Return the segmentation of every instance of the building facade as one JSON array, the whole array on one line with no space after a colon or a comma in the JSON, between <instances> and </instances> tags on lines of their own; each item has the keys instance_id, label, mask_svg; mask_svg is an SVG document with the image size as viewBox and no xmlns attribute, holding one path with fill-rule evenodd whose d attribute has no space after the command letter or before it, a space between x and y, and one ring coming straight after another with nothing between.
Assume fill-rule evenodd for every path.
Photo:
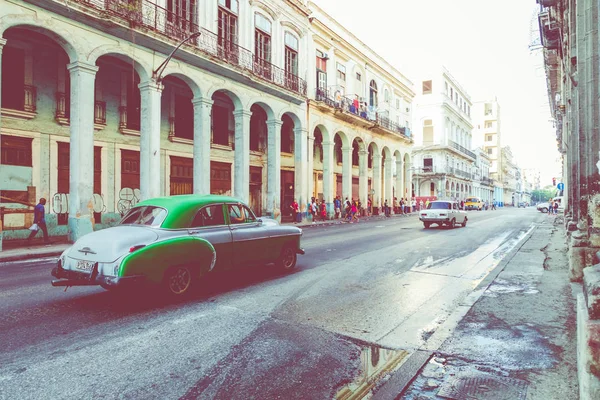
<instances>
[{"instance_id":1,"label":"building facade","mask_svg":"<svg viewBox=\"0 0 600 400\"><path fill-rule=\"evenodd\" d=\"M415 144L413 150L413 183L416 197L435 197L443 199L462 199L473 194L473 185L475 166L478 156L471 150L472 146L471 98L467 93L445 68L432 72L421 81L419 91L415 101L414 125L415 135Z\"/></svg>"},{"instance_id":2,"label":"building facade","mask_svg":"<svg viewBox=\"0 0 600 400\"><path fill-rule=\"evenodd\" d=\"M339 131L346 153L358 136L365 148L376 147L376 153L388 155L386 166L396 158L402 169L410 140L405 131L389 129L377 108L374 134L362 135L363 126L347 129L311 118L318 59L314 32L321 32L319 9L306 1L229 0L133 1L0 1L1 67L1 148L0 191L5 239L24 237L33 217L29 205L41 197L47 198L47 222L51 235L68 235L72 240L90 231L115 224L126 211L140 200L163 195L216 193L232 195L248 203L258 215L287 216L294 197L303 205L316 193L314 181L315 131L321 125L323 156L333 164L335 136ZM323 182L333 182L335 172L340 173L349 195L353 161L346 159L339 170L323 168ZM410 81L386 75L376 83L396 88L409 105L411 98ZM333 185L328 186L326 202L333 201Z\"/></svg>"},{"instance_id":3,"label":"building facade","mask_svg":"<svg viewBox=\"0 0 600 400\"><path fill-rule=\"evenodd\" d=\"M481 148L477 148L473 150L477 157L474 174L473 187L473 195L480 198L485 202L491 205L494 200L494 182L490 177L491 160L489 158L486 152Z\"/></svg>"}]
</instances>

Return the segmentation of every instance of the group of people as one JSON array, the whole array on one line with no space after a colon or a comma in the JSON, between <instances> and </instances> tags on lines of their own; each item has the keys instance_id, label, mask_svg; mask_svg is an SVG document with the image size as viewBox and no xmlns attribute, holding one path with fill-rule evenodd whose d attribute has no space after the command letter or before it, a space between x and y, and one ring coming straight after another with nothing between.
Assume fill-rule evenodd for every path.
<instances>
[{"instance_id":1,"label":"group of people","mask_svg":"<svg viewBox=\"0 0 600 400\"><path fill-rule=\"evenodd\" d=\"M549 201L548 214L551 215L556 215L558 214L559 202L552 199Z\"/></svg>"}]
</instances>

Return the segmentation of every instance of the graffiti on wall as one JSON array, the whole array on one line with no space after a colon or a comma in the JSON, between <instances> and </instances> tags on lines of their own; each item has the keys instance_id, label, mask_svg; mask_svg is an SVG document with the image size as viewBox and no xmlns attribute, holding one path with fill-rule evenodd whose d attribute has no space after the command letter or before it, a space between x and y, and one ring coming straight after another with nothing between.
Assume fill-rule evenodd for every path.
<instances>
[{"instance_id":1,"label":"graffiti on wall","mask_svg":"<svg viewBox=\"0 0 600 400\"><path fill-rule=\"evenodd\" d=\"M130 188L122 188L119 193L119 200L117 204L117 211L122 215L123 215L140 201L141 195L141 191L137 188L134 189Z\"/></svg>"},{"instance_id":2,"label":"graffiti on wall","mask_svg":"<svg viewBox=\"0 0 600 400\"><path fill-rule=\"evenodd\" d=\"M52 210L55 214L64 215L68 215L69 211L69 193L55 193L52 198ZM106 210L106 208L103 197L101 194L94 193L92 198L93 210L94 213L104 213Z\"/></svg>"}]
</instances>

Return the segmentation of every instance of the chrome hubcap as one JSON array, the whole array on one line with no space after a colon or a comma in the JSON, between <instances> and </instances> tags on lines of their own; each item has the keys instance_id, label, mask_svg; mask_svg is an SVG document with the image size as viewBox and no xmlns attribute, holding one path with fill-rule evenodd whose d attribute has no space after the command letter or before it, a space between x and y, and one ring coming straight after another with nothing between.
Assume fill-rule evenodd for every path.
<instances>
[{"instance_id":1,"label":"chrome hubcap","mask_svg":"<svg viewBox=\"0 0 600 400\"><path fill-rule=\"evenodd\" d=\"M178 268L171 276L169 280L169 287L171 291L175 294L181 294L185 292L189 288L191 281L191 276L189 271L185 268Z\"/></svg>"},{"instance_id":2,"label":"chrome hubcap","mask_svg":"<svg viewBox=\"0 0 600 400\"><path fill-rule=\"evenodd\" d=\"M283 264L285 268L289 268L293 265L294 257L294 252L290 249L289 248L284 250L283 259Z\"/></svg>"}]
</instances>

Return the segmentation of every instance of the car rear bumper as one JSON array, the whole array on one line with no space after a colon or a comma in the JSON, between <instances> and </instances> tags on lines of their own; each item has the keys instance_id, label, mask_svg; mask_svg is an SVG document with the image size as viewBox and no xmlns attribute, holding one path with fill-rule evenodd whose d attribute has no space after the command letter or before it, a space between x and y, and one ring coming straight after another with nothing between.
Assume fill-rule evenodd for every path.
<instances>
[{"instance_id":1,"label":"car rear bumper","mask_svg":"<svg viewBox=\"0 0 600 400\"><path fill-rule=\"evenodd\" d=\"M419 217L420 221L424 222L439 223L443 222L447 222L449 221L449 217L439 218L427 218Z\"/></svg>"},{"instance_id":2,"label":"car rear bumper","mask_svg":"<svg viewBox=\"0 0 600 400\"><path fill-rule=\"evenodd\" d=\"M296 252L298 254L303 255L305 254L305 250L301 248L298 248Z\"/></svg>"},{"instance_id":3,"label":"car rear bumper","mask_svg":"<svg viewBox=\"0 0 600 400\"><path fill-rule=\"evenodd\" d=\"M98 274L96 267L91 273L66 270L59 266L52 269L51 275L59 279L51 281L52 286L58 287L69 286L92 286L99 285L106 289L110 289L118 287L134 286L145 282L145 278L142 276L128 276L124 277L106 276Z\"/></svg>"}]
</instances>

